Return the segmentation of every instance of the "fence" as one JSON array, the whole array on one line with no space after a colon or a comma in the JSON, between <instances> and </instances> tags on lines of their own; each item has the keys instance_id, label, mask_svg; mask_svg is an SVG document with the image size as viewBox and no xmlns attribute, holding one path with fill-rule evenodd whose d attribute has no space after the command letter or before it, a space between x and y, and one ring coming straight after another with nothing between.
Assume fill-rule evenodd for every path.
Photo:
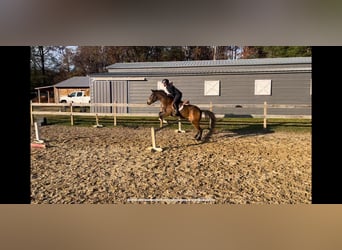
<instances>
[{"instance_id":1,"label":"fence","mask_svg":"<svg viewBox=\"0 0 342 250\"><path fill-rule=\"evenodd\" d=\"M86 116L95 117L97 122L99 116L106 117L113 117L113 123L115 127L117 124L117 117L124 116L139 116L143 117L150 116L155 116L160 111L160 107L157 105L152 105L156 110L156 112L142 113L120 113L116 112L118 107L144 108L151 107L146 104L109 103L71 103L67 104L63 103L31 103L30 107L31 121L32 126L34 122L34 116L45 116L49 115L54 116L70 116L70 121L71 125L74 125L74 116ZM300 108L311 109L311 105L295 104L291 105L285 104L268 104L265 102L262 104L242 104L238 105L232 104L195 104L202 109L208 109L215 112L215 109L230 108L236 109L255 108L260 110L260 114L253 115L253 117L263 117L263 127L267 128L267 118L305 118L311 119L311 115L268 115L268 108L285 109L293 109ZM88 107L112 107L113 112L109 113L91 112L87 112L84 110ZM34 110L34 107L40 107L41 110ZM217 117L224 116L215 113ZM74 110L77 108L81 109L78 111Z\"/></svg>"}]
</instances>

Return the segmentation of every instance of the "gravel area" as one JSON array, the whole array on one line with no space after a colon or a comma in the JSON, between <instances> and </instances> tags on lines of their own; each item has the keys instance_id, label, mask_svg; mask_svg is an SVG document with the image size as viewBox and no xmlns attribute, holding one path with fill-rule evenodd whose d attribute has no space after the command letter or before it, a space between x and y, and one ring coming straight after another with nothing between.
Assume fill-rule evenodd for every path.
<instances>
[{"instance_id":1,"label":"gravel area","mask_svg":"<svg viewBox=\"0 0 342 250\"><path fill-rule=\"evenodd\" d=\"M311 133L287 133L283 132L259 134L236 134L229 131L222 132L217 131L206 141L199 142L193 139L195 131L191 129L185 133L176 133L171 127L156 131L156 144L164 150L161 152L151 151L151 128L102 127L102 128L89 127L48 125L39 127L39 139L44 140L46 148L31 147L31 204L175 204L182 203L211 204L311 204ZM31 142L35 139L34 129L31 130Z\"/></svg>"}]
</instances>

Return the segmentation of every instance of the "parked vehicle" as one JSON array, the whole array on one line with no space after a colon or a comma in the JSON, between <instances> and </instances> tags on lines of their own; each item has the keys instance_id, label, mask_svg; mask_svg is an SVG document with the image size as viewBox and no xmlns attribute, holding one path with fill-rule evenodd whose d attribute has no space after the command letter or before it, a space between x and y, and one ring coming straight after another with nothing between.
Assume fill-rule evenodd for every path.
<instances>
[{"instance_id":1,"label":"parked vehicle","mask_svg":"<svg viewBox=\"0 0 342 250\"><path fill-rule=\"evenodd\" d=\"M66 96L61 96L59 101L61 102L59 103L90 103L90 96L87 96L85 92L86 91L75 91Z\"/></svg>"}]
</instances>

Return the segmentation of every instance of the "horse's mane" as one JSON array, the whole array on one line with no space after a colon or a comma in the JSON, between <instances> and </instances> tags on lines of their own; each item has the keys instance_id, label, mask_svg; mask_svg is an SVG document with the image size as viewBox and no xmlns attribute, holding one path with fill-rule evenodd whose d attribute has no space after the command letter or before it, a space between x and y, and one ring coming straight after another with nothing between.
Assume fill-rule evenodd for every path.
<instances>
[{"instance_id":1,"label":"horse's mane","mask_svg":"<svg viewBox=\"0 0 342 250\"><path fill-rule=\"evenodd\" d=\"M156 90L152 90L153 92L157 92L162 94L167 95L167 94L164 90L160 89Z\"/></svg>"},{"instance_id":2,"label":"horse's mane","mask_svg":"<svg viewBox=\"0 0 342 250\"><path fill-rule=\"evenodd\" d=\"M167 98L171 98L172 100L172 97L168 96L167 92L163 91L165 90L159 89L157 90L151 90L155 93L160 94L164 97Z\"/></svg>"}]
</instances>

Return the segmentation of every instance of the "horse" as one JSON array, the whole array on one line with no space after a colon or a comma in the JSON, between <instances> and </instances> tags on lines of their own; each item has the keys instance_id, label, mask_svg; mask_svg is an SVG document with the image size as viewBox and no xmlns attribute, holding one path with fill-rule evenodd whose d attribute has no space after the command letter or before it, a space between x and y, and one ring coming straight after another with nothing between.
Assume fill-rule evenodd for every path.
<instances>
[{"instance_id":1,"label":"horse","mask_svg":"<svg viewBox=\"0 0 342 250\"><path fill-rule=\"evenodd\" d=\"M209 129L212 132L215 127L216 118L214 113L209 110L202 110L197 106L181 101L179 110L180 114L180 118L186 119L194 126L197 131L195 138L198 141L202 139L202 134L203 130L200 126L200 122L202 117L202 112L210 118ZM160 101L163 110L159 112L159 118L162 122L165 117L171 116L175 116L174 114L173 97L169 95L163 90L155 90L151 89L152 92L147 101L147 104L150 105L156 102L156 101Z\"/></svg>"}]
</instances>

